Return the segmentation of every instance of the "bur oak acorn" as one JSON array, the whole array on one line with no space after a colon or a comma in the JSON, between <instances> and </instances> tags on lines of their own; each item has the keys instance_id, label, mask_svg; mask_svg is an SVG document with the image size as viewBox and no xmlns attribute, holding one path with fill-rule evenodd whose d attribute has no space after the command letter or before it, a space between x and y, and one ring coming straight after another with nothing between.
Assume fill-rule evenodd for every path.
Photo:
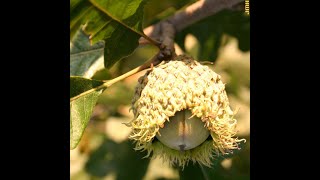
<instances>
[{"instance_id":1,"label":"bur oak acorn","mask_svg":"<svg viewBox=\"0 0 320 180\"><path fill-rule=\"evenodd\" d=\"M135 142L135 150L148 151L147 156L157 157L158 156L172 165L175 164L183 167L190 161L199 163L210 167L215 156L229 154L234 150L239 148L239 143L246 140L235 137L237 132L236 127L237 122L234 118L234 114L229 105L229 101L225 89L225 84L221 81L221 77L207 66L201 64L189 56L185 55L181 55L170 61L165 61L146 72L144 76L140 77L136 86L131 108L134 114L134 119L126 124L133 129L129 137Z\"/></svg>"}]
</instances>

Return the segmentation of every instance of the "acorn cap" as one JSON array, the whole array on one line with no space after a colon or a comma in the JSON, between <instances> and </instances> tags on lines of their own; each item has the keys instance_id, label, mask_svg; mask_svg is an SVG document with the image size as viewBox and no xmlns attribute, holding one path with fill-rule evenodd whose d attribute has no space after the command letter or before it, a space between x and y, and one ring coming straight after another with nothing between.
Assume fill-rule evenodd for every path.
<instances>
[{"instance_id":1,"label":"acorn cap","mask_svg":"<svg viewBox=\"0 0 320 180\"><path fill-rule=\"evenodd\" d=\"M132 132L129 137L136 142L135 150L148 150L148 157L153 151L153 157L160 156L171 164L175 163L183 167L190 161L197 162L210 167L213 155L230 153L233 149L238 149L238 143L245 140L240 140L234 137L236 133L236 120L233 118L234 114L230 107L224 84L222 82L219 75L214 72L207 66L203 65L186 55L180 55L173 60L162 63L148 72L143 76L139 78L138 82L132 102L132 108L134 115L134 119L126 125L132 127ZM183 125L189 124L191 131L185 130L181 131ZM181 149L179 145L184 145L185 147ZM211 138L206 139L209 133Z\"/></svg>"}]
</instances>

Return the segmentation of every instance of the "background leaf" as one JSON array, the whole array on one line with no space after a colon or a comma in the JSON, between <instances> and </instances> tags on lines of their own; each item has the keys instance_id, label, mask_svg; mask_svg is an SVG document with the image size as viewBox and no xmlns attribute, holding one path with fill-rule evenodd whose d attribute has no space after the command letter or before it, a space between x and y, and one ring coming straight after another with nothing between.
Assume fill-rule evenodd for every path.
<instances>
[{"instance_id":1,"label":"background leaf","mask_svg":"<svg viewBox=\"0 0 320 180\"><path fill-rule=\"evenodd\" d=\"M104 68L104 64L103 62L104 58L103 56L104 44L103 42L99 42L91 46L89 39L89 36L85 35L82 30L79 30L75 35L71 42L70 43L70 76L81 76L86 78L90 78L98 71Z\"/></svg>"},{"instance_id":2,"label":"background leaf","mask_svg":"<svg viewBox=\"0 0 320 180\"><path fill-rule=\"evenodd\" d=\"M194 179L203 180L204 178L203 174L202 173L199 165L198 164L192 165L188 164L190 165L185 166L184 170L179 169L179 172L180 180L190 180Z\"/></svg>"},{"instance_id":3,"label":"background leaf","mask_svg":"<svg viewBox=\"0 0 320 180\"><path fill-rule=\"evenodd\" d=\"M87 162L85 166L87 172L92 175L96 177L103 177L111 173L115 173L118 180L128 180L126 179L135 180L139 180L143 179L147 169L150 159L148 158L142 158L147 154L145 153L137 152L133 150L134 146L131 141L126 141L119 143L113 141L105 138L102 143L92 154Z\"/></svg>"},{"instance_id":4,"label":"background leaf","mask_svg":"<svg viewBox=\"0 0 320 180\"><path fill-rule=\"evenodd\" d=\"M70 148L73 149L76 147L79 142L88 123L92 113L94 107L97 101L99 96L102 92L104 90L99 90L97 91L93 91L93 92L82 96L72 101L70 101ZM103 84L103 82L101 81L92 80L79 77L70 77L70 98L74 97L84 92Z\"/></svg>"},{"instance_id":5,"label":"background leaf","mask_svg":"<svg viewBox=\"0 0 320 180\"><path fill-rule=\"evenodd\" d=\"M70 98L72 98L86 91L90 90L103 84L104 82L102 81L94 80L81 77L74 76L70 76Z\"/></svg>"},{"instance_id":6,"label":"background leaf","mask_svg":"<svg viewBox=\"0 0 320 180\"><path fill-rule=\"evenodd\" d=\"M173 0L175 1L169 0L161 0L161 2L160 4L158 0L150 0L145 6L145 13L144 24L146 27L150 25L154 24L174 14L177 10L182 9L195 2L199 0Z\"/></svg>"},{"instance_id":7,"label":"background leaf","mask_svg":"<svg viewBox=\"0 0 320 180\"><path fill-rule=\"evenodd\" d=\"M194 24L180 32L176 36L176 41L181 48L186 52L185 43L185 39L188 34L193 34L199 43L199 50L196 58L199 60L211 61L214 62L218 55L218 51L221 46L223 34L227 34L233 36L237 38L239 42L239 49L243 51L248 51L250 47L250 16L245 15L243 11L236 11L224 10L216 14Z\"/></svg>"},{"instance_id":8,"label":"background leaf","mask_svg":"<svg viewBox=\"0 0 320 180\"><path fill-rule=\"evenodd\" d=\"M240 144L240 147L244 149L240 150L236 150L231 154L218 157L214 160L211 168L203 165L196 164L190 163L182 170L181 168L177 168L179 171L180 180L191 180L195 179L200 180L209 180L213 179L218 180L250 180L250 173L248 168L245 168L250 166L249 158L246 156L249 156L249 148L244 144ZM232 159L232 166L227 168L222 165L223 160L227 159ZM243 158L246 157L247 159Z\"/></svg>"},{"instance_id":9,"label":"background leaf","mask_svg":"<svg viewBox=\"0 0 320 180\"><path fill-rule=\"evenodd\" d=\"M85 25L83 29L88 34L90 34L91 43L93 44L101 40L105 40L104 57L104 63L106 68L110 68L114 63L131 54L139 44L138 41L143 34L142 26L143 14L143 8L147 0L123 0L119 1L109 0L70 0L70 31L72 38L81 25Z\"/></svg>"}]
</instances>

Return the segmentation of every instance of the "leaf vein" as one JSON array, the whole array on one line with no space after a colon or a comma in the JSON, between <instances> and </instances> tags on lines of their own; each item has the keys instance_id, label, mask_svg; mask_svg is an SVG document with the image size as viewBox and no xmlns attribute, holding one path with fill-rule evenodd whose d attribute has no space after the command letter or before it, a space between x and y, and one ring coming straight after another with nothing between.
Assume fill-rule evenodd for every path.
<instances>
[{"instance_id":1,"label":"leaf vein","mask_svg":"<svg viewBox=\"0 0 320 180\"><path fill-rule=\"evenodd\" d=\"M104 48L105 47L101 48L89 50L79 52L70 54L71 57L79 55L87 54L90 53L100 51L104 49Z\"/></svg>"}]
</instances>

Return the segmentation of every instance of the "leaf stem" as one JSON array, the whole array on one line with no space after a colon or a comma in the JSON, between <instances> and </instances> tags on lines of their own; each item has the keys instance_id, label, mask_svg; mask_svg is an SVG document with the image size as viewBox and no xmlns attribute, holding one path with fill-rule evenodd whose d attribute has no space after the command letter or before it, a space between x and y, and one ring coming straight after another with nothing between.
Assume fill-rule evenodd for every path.
<instances>
[{"instance_id":1,"label":"leaf stem","mask_svg":"<svg viewBox=\"0 0 320 180\"><path fill-rule=\"evenodd\" d=\"M152 38L148 36L143 33L142 36L143 38L147 40L152 44L156 46L160 49L161 42L158 41L153 39Z\"/></svg>"},{"instance_id":2,"label":"leaf stem","mask_svg":"<svg viewBox=\"0 0 320 180\"><path fill-rule=\"evenodd\" d=\"M124 74L113 79L107 81L103 84L101 85L84 92L78 95L71 98L70 97L70 102L71 102L83 96L93 92L96 91L108 88L109 87L115 83L124 79L141 71L150 68L151 66L155 66L159 64L160 64L161 60L157 57L159 57L159 53L153 57L140 66Z\"/></svg>"}]
</instances>

